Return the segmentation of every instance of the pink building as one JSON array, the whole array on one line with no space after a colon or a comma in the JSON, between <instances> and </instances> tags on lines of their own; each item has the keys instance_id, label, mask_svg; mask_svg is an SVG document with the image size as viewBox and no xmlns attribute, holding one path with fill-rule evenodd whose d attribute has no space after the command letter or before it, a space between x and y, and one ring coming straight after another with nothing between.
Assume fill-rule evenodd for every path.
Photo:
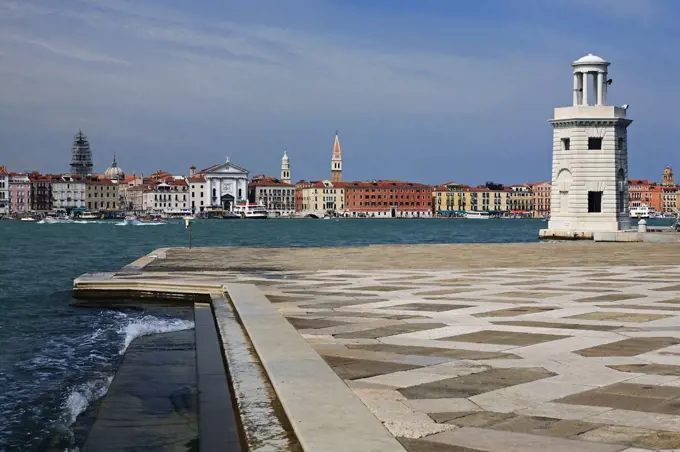
<instances>
[{"instance_id":1,"label":"pink building","mask_svg":"<svg viewBox=\"0 0 680 452\"><path fill-rule=\"evenodd\" d=\"M10 210L9 183L9 174L5 166L0 166L0 217L8 214Z\"/></svg>"},{"instance_id":2,"label":"pink building","mask_svg":"<svg viewBox=\"0 0 680 452\"><path fill-rule=\"evenodd\" d=\"M24 214L30 211L31 184L27 174L10 173L9 178L9 191L11 211L12 214Z\"/></svg>"}]
</instances>

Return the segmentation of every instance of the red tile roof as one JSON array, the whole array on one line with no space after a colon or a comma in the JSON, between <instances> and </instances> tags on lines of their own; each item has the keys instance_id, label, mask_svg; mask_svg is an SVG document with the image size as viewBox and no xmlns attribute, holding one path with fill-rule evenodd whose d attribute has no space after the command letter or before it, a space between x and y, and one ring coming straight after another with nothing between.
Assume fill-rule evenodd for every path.
<instances>
[{"instance_id":1,"label":"red tile roof","mask_svg":"<svg viewBox=\"0 0 680 452\"><path fill-rule=\"evenodd\" d=\"M117 186L118 184L111 180L105 179L100 179L98 180L88 180L85 182L89 185L111 185L111 186L115 185Z\"/></svg>"},{"instance_id":2,"label":"red tile roof","mask_svg":"<svg viewBox=\"0 0 680 452\"><path fill-rule=\"evenodd\" d=\"M254 177L252 181L248 185L249 187L266 186L274 186L289 187L293 187L293 184L285 183L278 179L272 177L262 176L258 176Z\"/></svg>"},{"instance_id":3,"label":"red tile roof","mask_svg":"<svg viewBox=\"0 0 680 452\"><path fill-rule=\"evenodd\" d=\"M0 175L9 175L9 173L6 166L2 165L4 166L0 166Z\"/></svg>"}]
</instances>

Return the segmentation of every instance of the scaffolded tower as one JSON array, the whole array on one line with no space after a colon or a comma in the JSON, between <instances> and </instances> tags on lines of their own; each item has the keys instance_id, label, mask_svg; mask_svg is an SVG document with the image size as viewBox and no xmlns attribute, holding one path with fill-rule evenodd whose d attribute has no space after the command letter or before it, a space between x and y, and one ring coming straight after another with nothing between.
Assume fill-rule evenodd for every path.
<instances>
[{"instance_id":1,"label":"scaffolded tower","mask_svg":"<svg viewBox=\"0 0 680 452\"><path fill-rule=\"evenodd\" d=\"M92 155L89 142L86 135L79 131L75 136L72 148L71 174L84 177L92 173L93 168Z\"/></svg>"}]
</instances>

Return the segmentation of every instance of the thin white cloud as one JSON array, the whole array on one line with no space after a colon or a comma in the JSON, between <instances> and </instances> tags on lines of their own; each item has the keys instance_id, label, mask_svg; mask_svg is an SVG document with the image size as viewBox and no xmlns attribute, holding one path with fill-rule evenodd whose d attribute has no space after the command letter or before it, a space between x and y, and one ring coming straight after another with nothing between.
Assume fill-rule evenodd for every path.
<instances>
[{"instance_id":1,"label":"thin white cloud","mask_svg":"<svg viewBox=\"0 0 680 452\"><path fill-rule=\"evenodd\" d=\"M38 39L33 39L14 34L3 37L17 43L30 45L58 56L61 56L85 62L94 63L114 64L123 65L129 65L130 63L124 60L110 56L104 53L90 51L74 44L61 42L59 43L45 41Z\"/></svg>"}]
</instances>

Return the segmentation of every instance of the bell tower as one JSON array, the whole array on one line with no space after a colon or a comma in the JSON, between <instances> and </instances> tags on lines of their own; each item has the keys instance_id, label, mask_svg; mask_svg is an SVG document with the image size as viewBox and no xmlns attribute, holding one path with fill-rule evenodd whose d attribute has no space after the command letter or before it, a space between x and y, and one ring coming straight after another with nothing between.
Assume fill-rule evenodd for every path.
<instances>
[{"instance_id":1,"label":"bell tower","mask_svg":"<svg viewBox=\"0 0 680 452\"><path fill-rule=\"evenodd\" d=\"M290 163L289 158L286 151L284 151L284 152L281 163L281 180L282 182L290 184L291 182Z\"/></svg>"},{"instance_id":2,"label":"bell tower","mask_svg":"<svg viewBox=\"0 0 680 452\"><path fill-rule=\"evenodd\" d=\"M342 182L342 158L338 132L336 131L331 164L331 183Z\"/></svg>"},{"instance_id":3,"label":"bell tower","mask_svg":"<svg viewBox=\"0 0 680 452\"><path fill-rule=\"evenodd\" d=\"M675 186L674 175L671 167L667 166L664 169L662 176L662 186Z\"/></svg>"},{"instance_id":4,"label":"bell tower","mask_svg":"<svg viewBox=\"0 0 680 452\"><path fill-rule=\"evenodd\" d=\"M553 128L553 140L551 214L548 229L540 231L540 238L591 238L595 231L618 231L630 228L628 208L628 192L627 127L633 122L626 118L628 106L619 107L607 105L607 89L613 82L608 77L609 62L591 53L572 63L573 73L573 106L555 108L553 119L549 121Z\"/></svg>"}]
</instances>

